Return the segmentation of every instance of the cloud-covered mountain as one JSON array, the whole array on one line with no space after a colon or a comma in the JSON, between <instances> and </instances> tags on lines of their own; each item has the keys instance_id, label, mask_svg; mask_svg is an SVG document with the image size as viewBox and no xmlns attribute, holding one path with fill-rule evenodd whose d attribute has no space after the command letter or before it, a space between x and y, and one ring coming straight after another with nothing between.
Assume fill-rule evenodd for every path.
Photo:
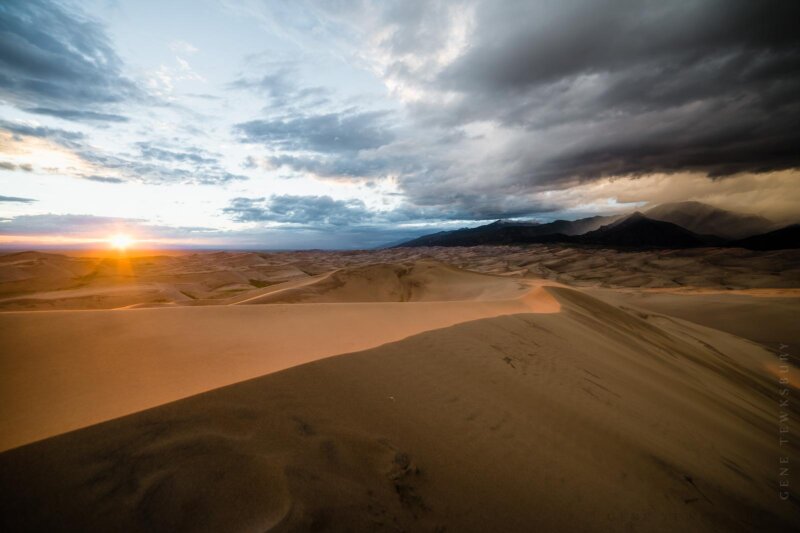
<instances>
[{"instance_id":1,"label":"cloud-covered mountain","mask_svg":"<svg viewBox=\"0 0 800 533\"><path fill-rule=\"evenodd\" d=\"M575 241L580 243L627 247L680 248L687 248L722 244L724 240L716 237L699 235L673 223L650 219L638 211L626 217L608 225L578 237Z\"/></svg>"},{"instance_id":2,"label":"cloud-covered mountain","mask_svg":"<svg viewBox=\"0 0 800 533\"><path fill-rule=\"evenodd\" d=\"M775 223L761 216L739 213L717 208L700 202L688 201L662 204L645 211L648 218L674 223L696 233L714 235L728 239L738 239L766 232L775 228Z\"/></svg>"}]
</instances>

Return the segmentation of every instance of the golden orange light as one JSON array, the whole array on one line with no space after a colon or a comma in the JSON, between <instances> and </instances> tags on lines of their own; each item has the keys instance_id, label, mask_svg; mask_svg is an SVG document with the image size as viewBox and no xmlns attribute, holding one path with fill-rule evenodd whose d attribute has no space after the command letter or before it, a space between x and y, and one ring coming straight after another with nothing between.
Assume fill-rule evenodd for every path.
<instances>
[{"instance_id":1,"label":"golden orange light","mask_svg":"<svg viewBox=\"0 0 800 533\"><path fill-rule=\"evenodd\" d=\"M124 234L117 234L110 237L108 241L111 247L115 249L120 251L124 251L131 247L135 242L133 238L128 235Z\"/></svg>"}]
</instances>

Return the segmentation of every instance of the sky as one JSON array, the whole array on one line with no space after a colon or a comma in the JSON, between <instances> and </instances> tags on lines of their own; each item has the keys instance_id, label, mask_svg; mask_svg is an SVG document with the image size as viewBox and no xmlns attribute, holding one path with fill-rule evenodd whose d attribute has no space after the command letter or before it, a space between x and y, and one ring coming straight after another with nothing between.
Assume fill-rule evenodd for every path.
<instances>
[{"instance_id":1,"label":"sky","mask_svg":"<svg viewBox=\"0 0 800 533\"><path fill-rule=\"evenodd\" d=\"M788 223L800 219L800 31L800 3L794 0L586 1L267 0L4 0L0 5L0 245L17 247L80 246L102 243L112 234L125 233L151 246L261 249L370 248L441 230L481 224L502 218L547 221L631 211L664 202L695 200Z\"/></svg>"}]
</instances>

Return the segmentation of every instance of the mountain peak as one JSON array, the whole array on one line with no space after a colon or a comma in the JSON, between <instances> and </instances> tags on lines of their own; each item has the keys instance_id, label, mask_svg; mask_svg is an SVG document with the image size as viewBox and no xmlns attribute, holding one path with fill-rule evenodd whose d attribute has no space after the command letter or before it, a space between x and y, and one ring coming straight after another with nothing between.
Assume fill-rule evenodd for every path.
<instances>
[{"instance_id":1,"label":"mountain peak","mask_svg":"<svg viewBox=\"0 0 800 533\"><path fill-rule=\"evenodd\" d=\"M766 218L751 214L734 212L696 201L686 201L684 202L664 203L646 210L646 215L653 219L673 223L699 234L714 235L729 239L737 239L766 232L775 229L775 224Z\"/></svg>"}]
</instances>

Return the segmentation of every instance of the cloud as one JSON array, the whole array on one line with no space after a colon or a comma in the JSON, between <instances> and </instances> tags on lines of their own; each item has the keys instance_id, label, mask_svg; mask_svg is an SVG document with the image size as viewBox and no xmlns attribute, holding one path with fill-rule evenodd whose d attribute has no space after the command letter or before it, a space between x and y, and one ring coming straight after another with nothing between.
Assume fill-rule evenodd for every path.
<instances>
[{"instance_id":1,"label":"cloud","mask_svg":"<svg viewBox=\"0 0 800 533\"><path fill-rule=\"evenodd\" d=\"M143 158L151 160L157 160L171 162L185 162L203 165L209 165L218 163L218 159L214 157L205 157L199 154L203 151L193 147L191 151L187 150L181 151L174 151L156 147L153 142L139 142L135 144L140 148Z\"/></svg>"},{"instance_id":2,"label":"cloud","mask_svg":"<svg viewBox=\"0 0 800 533\"><path fill-rule=\"evenodd\" d=\"M394 153L392 146L398 135L389 124L389 113L382 111L359 111L351 109L343 111L320 114L291 114L281 119L262 119L236 124L233 129L241 142L262 144L274 154L265 159L272 168L287 167L297 172L325 178L345 178L383 177L391 173L410 169L412 160ZM383 148L389 149L385 154Z\"/></svg>"},{"instance_id":3,"label":"cloud","mask_svg":"<svg viewBox=\"0 0 800 533\"><path fill-rule=\"evenodd\" d=\"M0 203L32 203L37 201L37 200L29 198L9 196L0 195Z\"/></svg>"},{"instance_id":4,"label":"cloud","mask_svg":"<svg viewBox=\"0 0 800 533\"><path fill-rule=\"evenodd\" d=\"M396 170L399 161L391 162L383 158L367 157L355 154L341 155L336 154L332 156L298 156L284 155L272 157L267 160L274 167L290 167L296 171L308 173L321 177L379 177Z\"/></svg>"},{"instance_id":5,"label":"cloud","mask_svg":"<svg viewBox=\"0 0 800 533\"><path fill-rule=\"evenodd\" d=\"M273 222L297 224L311 226L345 226L357 224L371 217L371 213L367 209L363 201L355 199L347 200L335 200L329 196L310 196L274 195L269 198L245 198L241 197L232 199L229 206L223 209L224 213L230 215L232 219L238 222Z\"/></svg>"},{"instance_id":6,"label":"cloud","mask_svg":"<svg viewBox=\"0 0 800 533\"><path fill-rule=\"evenodd\" d=\"M261 197L253 198L239 197L232 199L223 212L236 222L263 222L285 224L295 224L318 229L336 227L338 232L344 226L366 229L388 228L398 224L409 226L427 224L432 220L445 221L494 220L500 218L518 218L549 213L557 210L558 206L532 202L528 198L517 202L509 200L492 204L461 194L457 194L448 198L448 205L421 206L405 203L383 210L370 209L359 199L336 200L328 196L274 195L268 198Z\"/></svg>"},{"instance_id":7,"label":"cloud","mask_svg":"<svg viewBox=\"0 0 800 533\"><path fill-rule=\"evenodd\" d=\"M269 98L269 108L278 109L293 106L301 106L306 109L324 104L330 101L331 92L326 88L318 86L312 86L302 87L298 81L299 77L297 65L293 63L284 62L277 64L268 64L263 67L270 71L260 77L246 76L239 77L227 86L231 89L249 90Z\"/></svg>"},{"instance_id":8,"label":"cloud","mask_svg":"<svg viewBox=\"0 0 800 533\"><path fill-rule=\"evenodd\" d=\"M55 109L40 107L24 109L30 113L39 114L52 116L66 120L83 121L110 122L128 122L129 120L126 116L82 110L66 109Z\"/></svg>"},{"instance_id":9,"label":"cloud","mask_svg":"<svg viewBox=\"0 0 800 533\"><path fill-rule=\"evenodd\" d=\"M4 234L22 236L58 236L91 239L106 239L108 235L123 231L131 231L138 239L155 238L189 238L211 235L219 235L218 231L211 228L201 227L165 226L150 223L143 219L99 216L80 214L55 214L50 213L35 215L21 215L3 220L0 226Z\"/></svg>"},{"instance_id":10,"label":"cloud","mask_svg":"<svg viewBox=\"0 0 800 533\"><path fill-rule=\"evenodd\" d=\"M180 183L187 184L218 185L240 180L248 180L246 176L229 172L221 165L216 157L211 157L200 149L194 147L182 150L175 150L158 147L153 141L135 143L139 151L138 156L122 153L114 154L101 151L90 145L83 133L42 126L36 126L0 120L0 130L5 130L16 136L29 136L48 140L66 148L69 155L76 159L81 168L77 168L73 165L67 168L55 168L52 172L73 175L78 178L105 183L122 183L127 181L157 184L171 184ZM32 170L29 165L19 165L21 170Z\"/></svg>"},{"instance_id":11,"label":"cloud","mask_svg":"<svg viewBox=\"0 0 800 533\"><path fill-rule=\"evenodd\" d=\"M102 27L76 10L67 11L60 4L44 0L9 0L4 2L0 19L0 97L24 108L41 108L71 115L71 119L87 118L97 120L98 116L80 115L85 109L140 98L142 94L139 88L122 74L122 62L113 49ZM77 109L82 112L69 111Z\"/></svg>"},{"instance_id":12,"label":"cloud","mask_svg":"<svg viewBox=\"0 0 800 533\"><path fill-rule=\"evenodd\" d=\"M213 163L192 164L191 158L181 159L182 157L191 155L177 152L163 151L156 149L155 156L151 153L151 158L160 162L153 163L141 158L137 159L124 155L115 155L88 150L78 152L79 156L84 160L100 171L110 171L119 175L127 181L133 181L154 184L177 184L220 185L235 181L249 179L245 176L231 173L220 166ZM162 164L165 157L167 161L187 162L191 163L188 167ZM86 174L79 177L91 179ZM106 176L103 181L110 182Z\"/></svg>"},{"instance_id":13,"label":"cloud","mask_svg":"<svg viewBox=\"0 0 800 533\"><path fill-rule=\"evenodd\" d=\"M30 172L34 169L30 164L20 164L18 165L10 162L4 161L0 161L0 169L6 170L13 171L18 169L23 171Z\"/></svg>"},{"instance_id":14,"label":"cloud","mask_svg":"<svg viewBox=\"0 0 800 533\"><path fill-rule=\"evenodd\" d=\"M301 115L275 120L254 120L234 125L234 132L239 134L242 142L263 144L275 149L286 151L306 151L324 154L341 153L353 153L363 150L375 149L393 141L394 135L385 122L387 112L341 112L315 115Z\"/></svg>"},{"instance_id":15,"label":"cloud","mask_svg":"<svg viewBox=\"0 0 800 533\"><path fill-rule=\"evenodd\" d=\"M104 176L94 175L81 176L87 180L101 183L116 184L124 183L127 181L121 178Z\"/></svg>"},{"instance_id":16,"label":"cloud","mask_svg":"<svg viewBox=\"0 0 800 533\"><path fill-rule=\"evenodd\" d=\"M176 40L169 43L170 50L177 54L192 54L196 53L200 50L190 43L180 40Z\"/></svg>"},{"instance_id":17,"label":"cloud","mask_svg":"<svg viewBox=\"0 0 800 533\"><path fill-rule=\"evenodd\" d=\"M414 79L436 93L451 92L453 103L434 113L445 125L487 120L515 131L520 147L509 146L506 156L517 161L515 182L557 185L572 178L595 179L603 176L660 172L698 171L713 177L745 172L762 172L798 167L800 132L796 126L800 111L800 36L790 22L800 15L800 6L795 2L708 1L664 4L659 2L632 3L595 0L545 4L525 2L483 2L477 8L475 29L468 49L428 81ZM420 114L439 104L433 100L419 104Z\"/></svg>"},{"instance_id":18,"label":"cloud","mask_svg":"<svg viewBox=\"0 0 800 533\"><path fill-rule=\"evenodd\" d=\"M141 219L96 216L79 214L44 214L40 215L20 215L0 221L0 231L5 236L17 237L7 241L6 246L17 246L21 243L35 241L38 246L95 246L110 235L123 231L134 235L136 239L155 246L175 246L220 249L339 249L370 248L396 241L406 241L430 232L430 228L388 228L372 226L360 226L356 227L338 226L336 239L331 238L330 227L315 228L295 225L269 228L258 227L236 231L222 231L207 227L179 226L166 226L149 223Z\"/></svg>"},{"instance_id":19,"label":"cloud","mask_svg":"<svg viewBox=\"0 0 800 533\"><path fill-rule=\"evenodd\" d=\"M797 186L800 174L796 169L769 173L739 174L720 180L710 180L697 173L654 174L638 177L633 176L594 180L552 194L559 205L574 208L590 205L595 212L611 211L613 202L629 205L628 209L635 205L654 204L692 200L702 202L733 211L761 215L781 224L800 223L800 212L796 209L800 202L800 190Z\"/></svg>"},{"instance_id":20,"label":"cloud","mask_svg":"<svg viewBox=\"0 0 800 533\"><path fill-rule=\"evenodd\" d=\"M68 148L78 148L82 146L85 136L82 132L72 131L42 126L36 126L15 122L7 121L0 119L0 128L17 136L30 136L49 140Z\"/></svg>"},{"instance_id":21,"label":"cloud","mask_svg":"<svg viewBox=\"0 0 800 533\"><path fill-rule=\"evenodd\" d=\"M395 96L405 103L407 114L399 137L381 147L382 155L415 152L426 161L413 170L397 173L400 189L412 205L446 207L454 200L480 216L527 200L532 210L557 207L544 194L611 177L683 173L714 180L744 173L765 173L800 167L800 39L793 22L800 17L800 4L791 0L763 2L708 0L681 2L586 0L551 2L473 0L385 2L357 0L335 3L311 2L315 34L342 27L353 57L368 62ZM341 162L305 154L279 154L273 162L324 174ZM385 157L371 162L385 169L369 168L369 175L393 175L399 159ZM463 138L439 146L433 141L453 131L465 132ZM398 151L399 140L409 145Z\"/></svg>"}]
</instances>

